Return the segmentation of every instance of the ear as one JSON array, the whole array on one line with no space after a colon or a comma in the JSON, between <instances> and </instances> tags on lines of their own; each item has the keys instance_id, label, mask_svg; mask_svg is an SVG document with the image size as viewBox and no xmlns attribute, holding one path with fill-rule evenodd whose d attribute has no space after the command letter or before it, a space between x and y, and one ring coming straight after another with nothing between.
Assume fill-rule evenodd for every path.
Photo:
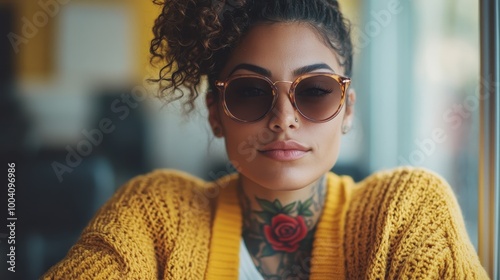
<instances>
[{"instance_id":1,"label":"ear","mask_svg":"<svg viewBox=\"0 0 500 280\"><path fill-rule=\"evenodd\" d=\"M346 127L349 130L352 126L353 121L354 117L354 107L356 100L356 93L354 89L350 88L349 87L347 91L346 104L346 108L342 124L342 127Z\"/></svg>"},{"instance_id":2,"label":"ear","mask_svg":"<svg viewBox=\"0 0 500 280\"><path fill-rule=\"evenodd\" d=\"M219 102L217 102L217 98L212 90L209 89L206 95L206 104L208 111L208 121L214 135L214 136L219 138L224 136L224 132L221 120L220 119L220 109Z\"/></svg>"}]
</instances>

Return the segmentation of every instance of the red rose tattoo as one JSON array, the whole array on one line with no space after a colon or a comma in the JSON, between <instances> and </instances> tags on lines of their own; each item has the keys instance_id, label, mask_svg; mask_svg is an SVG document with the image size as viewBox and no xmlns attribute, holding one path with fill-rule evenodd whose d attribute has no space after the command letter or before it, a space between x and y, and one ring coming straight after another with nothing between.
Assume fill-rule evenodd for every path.
<instances>
[{"instance_id":1,"label":"red rose tattoo","mask_svg":"<svg viewBox=\"0 0 500 280\"><path fill-rule=\"evenodd\" d=\"M325 193L325 178L323 177L308 199L293 201L283 205L277 198L273 201L255 197L260 209L251 209L251 199L242 192L239 192L244 220L242 235L247 248L257 269L264 279L309 279L309 272L312 246L315 232L314 218L315 214L319 214L318 209L323 209ZM266 264L263 260L267 257L273 257L273 265Z\"/></svg>"},{"instance_id":2,"label":"red rose tattoo","mask_svg":"<svg viewBox=\"0 0 500 280\"><path fill-rule=\"evenodd\" d=\"M254 211L262 225L260 228L262 232L256 232L251 235L257 238L246 238L248 243L254 243L249 247L258 248L261 246L258 244L264 240L265 244L260 253L260 257L272 256L279 252L289 253L293 253L299 250L302 242L311 232L306 223L306 219L313 216L313 212L309 209L313 203L313 196L304 202L300 201L293 202L283 206L279 200L269 201L264 199L256 198L257 201L262 209L262 211ZM258 254L257 250L254 254Z\"/></svg>"},{"instance_id":3,"label":"red rose tattoo","mask_svg":"<svg viewBox=\"0 0 500 280\"><path fill-rule=\"evenodd\" d=\"M299 242L305 238L308 232L307 227L302 216L294 217L289 216L285 214L280 213L272 218L271 225L265 225L263 229L265 237L273 249L277 251L282 251L286 252L291 253L297 250L299 246Z\"/></svg>"}]
</instances>

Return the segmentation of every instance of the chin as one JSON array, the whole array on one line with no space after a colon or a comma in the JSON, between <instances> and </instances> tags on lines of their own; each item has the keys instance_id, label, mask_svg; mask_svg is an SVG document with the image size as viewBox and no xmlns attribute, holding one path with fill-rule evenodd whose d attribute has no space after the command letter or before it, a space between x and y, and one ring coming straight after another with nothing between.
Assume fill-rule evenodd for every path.
<instances>
[{"instance_id":1,"label":"chin","mask_svg":"<svg viewBox=\"0 0 500 280\"><path fill-rule=\"evenodd\" d=\"M311 184L325 173L318 173L318 169L312 170L302 167L290 167L272 168L265 165L262 165L255 168L244 169L240 172L246 177L264 188L275 191L292 191L301 189Z\"/></svg>"}]
</instances>

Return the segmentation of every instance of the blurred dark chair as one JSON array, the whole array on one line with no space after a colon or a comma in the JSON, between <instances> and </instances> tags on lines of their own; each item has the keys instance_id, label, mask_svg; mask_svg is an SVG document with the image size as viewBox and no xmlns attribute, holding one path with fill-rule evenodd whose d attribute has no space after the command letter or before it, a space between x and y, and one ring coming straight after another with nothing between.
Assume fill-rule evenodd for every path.
<instances>
[{"instance_id":1,"label":"blurred dark chair","mask_svg":"<svg viewBox=\"0 0 500 280\"><path fill-rule=\"evenodd\" d=\"M114 130L110 133L105 135L101 144L97 147L101 153L105 155L110 159L115 171L115 176L117 183L117 187L137 175L150 171L152 167L147 164L146 130L147 124L145 113L146 107L143 103L137 102L137 108L130 107L126 103L122 101L122 96L130 94L130 87L125 86L122 88L107 88L99 90L96 95L98 97L97 104L98 112L95 119L96 124L105 117L113 122ZM117 113L116 108L124 109L128 112L122 120L123 110Z\"/></svg>"},{"instance_id":2,"label":"blurred dark chair","mask_svg":"<svg viewBox=\"0 0 500 280\"><path fill-rule=\"evenodd\" d=\"M70 173L64 173L62 182L57 177L52 166L55 161L65 164L66 151L45 150L38 155L36 159L26 169L23 184L24 188L19 189L19 220L23 222L21 228L23 235L21 243L24 247L19 254L29 266L23 279L36 279L53 265L63 258L71 247L77 240L82 230L88 223L98 209L113 193L115 189L115 181L112 166L107 158L97 154L82 159L81 163Z\"/></svg>"}]
</instances>

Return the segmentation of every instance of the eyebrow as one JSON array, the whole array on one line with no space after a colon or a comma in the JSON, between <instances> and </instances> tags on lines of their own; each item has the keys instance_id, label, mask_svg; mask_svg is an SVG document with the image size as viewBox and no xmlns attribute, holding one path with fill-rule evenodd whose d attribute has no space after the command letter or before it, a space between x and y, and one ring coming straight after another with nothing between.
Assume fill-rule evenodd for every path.
<instances>
[{"instance_id":1,"label":"eyebrow","mask_svg":"<svg viewBox=\"0 0 500 280\"><path fill-rule=\"evenodd\" d=\"M262 67L256 65L244 63L243 64L239 64L235 67L233 69L229 74L228 76L230 76L236 71L240 69L248 70L262 75L270 77L271 75L271 71Z\"/></svg>"},{"instance_id":2,"label":"eyebrow","mask_svg":"<svg viewBox=\"0 0 500 280\"><path fill-rule=\"evenodd\" d=\"M330 66L324 63L318 63L316 64L308 65L294 70L293 73L296 77L297 76L311 72L321 69L327 69L333 71L331 72L335 72Z\"/></svg>"},{"instance_id":3,"label":"eyebrow","mask_svg":"<svg viewBox=\"0 0 500 280\"><path fill-rule=\"evenodd\" d=\"M272 73L271 71L262 67L256 65L245 63L241 63L243 64L239 64L232 69L228 76L230 76L236 71L241 69L246 70L247 70L260 74L264 76L270 77ZM293 72L294 76L298 76L307 73L317 70L322 69L327 69L333 71L331 72L335 72L330 66L324 63L319 63L315 64L304 66L294 70Z\"/></svg>"}]
</instances>

